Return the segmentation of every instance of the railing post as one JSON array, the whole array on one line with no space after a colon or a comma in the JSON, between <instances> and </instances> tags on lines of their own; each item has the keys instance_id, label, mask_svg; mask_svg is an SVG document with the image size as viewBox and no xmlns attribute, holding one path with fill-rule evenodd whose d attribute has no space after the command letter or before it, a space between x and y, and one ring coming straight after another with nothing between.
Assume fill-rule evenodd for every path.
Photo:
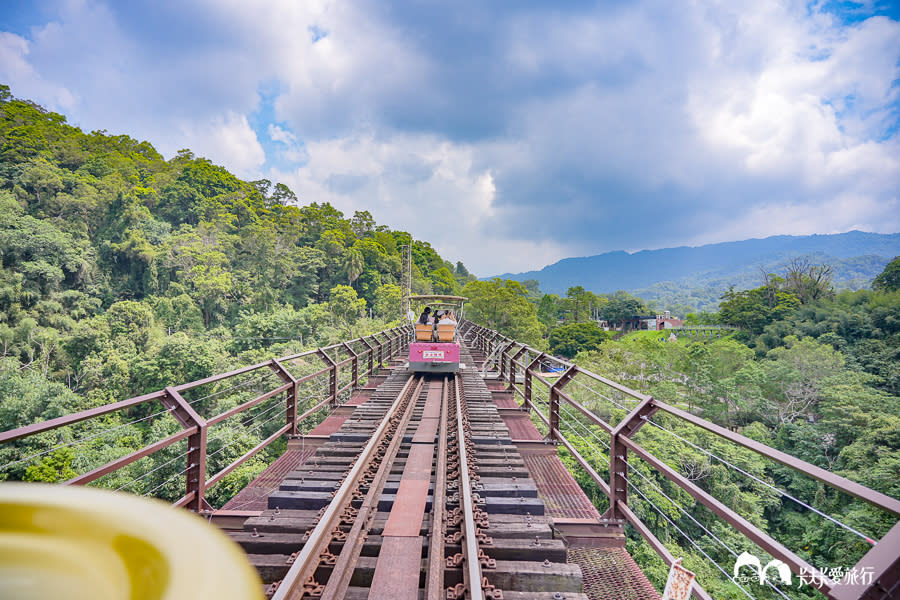
<instances>
[{"instance_id":1,"label":"railing post","mask_svg":"<svg viewBox=\"0 0 900 600\"><path fill-rule=\"evenodd\" d=\"M489 345L489 352L485 357L489 357L494 351L497 345L496 341L499 337L501 339L504 337L501 333L495 332L495 334L491 337Z\"/></svg>"},{"instance_id":2,"label":"railing post","mask_svg":"<svg viewBox=\"0 0 900 600\"><path fill-rule=\"evenodd\" d=\"M521 356L527 352L527 346L523 345L509 360L509 366L510 376L509 385L506 390L513 390L515 387L517 372L516 361L518 361Z\"/></svg>"},{"instance_id":3,"label":"railing post","mask_svg":"<svg viewBox=\"0 0 900 600\"><path fill-rule=\"evenodd\" d=\"M610 474L610 505L603 517L618 523L624 523L625 517L618 504L627 505L627 485L628 479L627 448L621 441L622 437L631 438L657 410L652 397L648 397L639 403L637 407L612 431L609 454Z\"/></svg>"},{"instance_id":4,"label":"railing post","mask_svg":"<svg viewBox=\"0 0 900 600\"><path fill-rule=\"evenodd\" d=\"M393 358L394 354L394 338L390 330L383 332L387 340L387 360L389 361Z\"/></svg>"},{"instance_id":5,"label":"railing post","mask_svg":"<svg viewBox=\"0 0 900 600\"><path fill-rule=\"evenodd\" d=\"M900 521L888 533L879 540L877 544L866 553L846 575L839 586L834 586L830 591L830 596L836 600L854 600L860 598L887 598L887 590L896 589L897 582L900 581L900 558L897 551L900 546ZM853 580L852 573L866 573L871 572L871 578L866 581Z\"/></svg>"},{"instance_id":6,"label":"railing post","mask_svg":"<svg viewBox=\"0 0 900 600\"><path fill-rule=\"evenodd\" d=\"M347 342L342 342L342 346L346 349L346 351L352 355L351 364L352 390L359 387L359 382L358 355Z\"/></svg>"},{"instance_id":7,"label":"railing post","mask_svg":"<svg viewBox=\"0 0 900 600\"><path fill-rule=\"evenodd\" d=\"M397 336L397 347L396 351L398 357L402 354L404 346L408 339L408 337L402 326L395 329Z\"/></svg>"},{"instance_id":8,"label":"railing post","mask_svg":"<svg viewBox=\"0 0 900 600\"><path fill-rule=\"evenodd\" d=\"M338 403L337 391L338 387L338 368L336 362L327 355L322 348L318 348L317 353L328 366L330 371L329 380L329 393L331 397L331 402L332 406L336 406Z\"/></svg>"},{"instance_id":9,"label":"railing post","mask_svg":"<svg viewBox=\"0 0 900 600\"><path fill-rule=\"evenodd\" d=\"M499 381L504 381L506 378L506 363L505 363L507 350L515 343L511 340L507 342L507 343L503 350L500 352L499 361Z\"/></svg>"},{"instance_id":10,"label":"railing post","mask_svg":"<svg viewBox=\"0 0 900 600\"><path fill-rule=\"evenodd\" d=\"M372 376L374 371L374 347L364 338L360 338L360 340L366 347L368 351L368 367L367 372L368 376Z\"/></svg>"},{"instance_id":11,"label":"railing post","mask_svg":"<svg viewBox=\"0 0 900 600\"><path fill-rule=\"evenodd\" d=\"M288 392L286 400L286 423L290 425L289 435L297 435L297 425L296 418L297 414L298 384L296 378L276 359L271 359L270 368L281 378L284 383L292 383L292 387Z\"/></svg>"},{"instance_id":12,"label":"railing post","mask_svg":"<svg viewBox=\"0 0 900 600\"><path fill-rule=\"evenodd\" d=\"M186 479L186 496L194 496L185 506L198 513L202 511L205 498L206 480L207 430L206 420L202 418L173 387L165 387L165 395L161 400L162 404L170 411L173 416L185 429L194 427L198 430L187 438L188 445Z\"/></svg>"},{"instance_id":13,"label":"railing post","mask_svg":"<svg viewBox=\"0 0 900 600\"><path fill-rule=\"evenodd\" d=\"M525 406L529 411L533 405L532 398L532 370L537 366L538 366L542 358L547 355L543 352L535 358L525 369L524 397L525 401Z\"/></svg>"},{"instance_id":14,"label":"railing post","mask_svg":"<svg viewBox=\"0 0 900 600\"><path fill-rule=\"evenodd\" d=\"M373 339L375 339L378 345L377 350L377 361L379 369L383 364L383 352L384 342L379 338L375 336L381 335L381 331L377 334L373 334Z\"/></svg>"},{"instance_id":15,"label":"railing post","mask_svg":"<svg viewBox=\"0 0 900 600\"><path fill-rule=\"evenodd\" d=\"M411 342L414 335L415 330L413 325L403 325L404 335L404 340L403 347L404 351L408 351Z\"/></svg>"},{"instance_id":16,"label":"railing post","mask_svg":"<svg viewBox=\"0 0 900 600\"><path fill-rule=\"evenodd\" d=\"M560 397L559 392L574 376L577 372L577 366L571 365L565 372L561 374L558 380L551 386L549 394L549 416L550 426L549 439L557 439L557 434L562 435L559 431L560 409Z\"/></svg>"}]
</instances>

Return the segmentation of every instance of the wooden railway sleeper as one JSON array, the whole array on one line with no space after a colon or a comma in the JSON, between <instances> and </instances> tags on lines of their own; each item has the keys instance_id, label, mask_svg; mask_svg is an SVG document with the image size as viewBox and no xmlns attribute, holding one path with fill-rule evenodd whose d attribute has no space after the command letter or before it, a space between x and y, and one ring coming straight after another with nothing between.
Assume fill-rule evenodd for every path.
<instances>
[{"instance_id":1,"label":"wooden railway sleeper","mask_svg":"<svg viewBox=\"0 0 900 600\"><path fill-rule=\"evenodd\" d=\"M329 507L325 506L319 511L316 523L305 535L306 541L303 548L289 557L286 562L291 565L288 575L295 571L301 555L307 554L307 561L297 575L302 575L302 571L306 571L305 578L297 590L302 598L321 598L329 589L329 584L319 584L315 579L314 574L319 565L336 566L341 557L333 555L328 548L335 539L335 530L340 531L340 525L357 526L362 524L356 522L360 513L350 503L361 501L364 505L369 499L369 494L360 494L359 477L374 465L378 465L373 475L374 480L378 478L376 473L380 475L383 459L387 452L399 424L408 421L411 415L410 404L414 405L421 387L421 378L418 386L414 386L412 377L404 388L407 392L395 402L396 414L381 425L381 440L371 447L369 460L367 466L360 465L356 486L347 490L346 504L339 514L331 517L338 520L338 526L329 531L327 541L323 539L313 544L311 538L316 530L320 528L322 520L329 511ZM295 591L291 585L275 586L273 594L284 600ZM319 549L319 554L313 558L307 553L311 550L315 552L314 546ZM349 467L344 474L345 479L352 472L354 467ZM371 514L366 520L368 525L375 514ZM340 535L346 539L349 535L341 531ZM347 550L346 542L340 554ZM360 451L357 461L363 456Z\"/></svg>"}]
</instances>

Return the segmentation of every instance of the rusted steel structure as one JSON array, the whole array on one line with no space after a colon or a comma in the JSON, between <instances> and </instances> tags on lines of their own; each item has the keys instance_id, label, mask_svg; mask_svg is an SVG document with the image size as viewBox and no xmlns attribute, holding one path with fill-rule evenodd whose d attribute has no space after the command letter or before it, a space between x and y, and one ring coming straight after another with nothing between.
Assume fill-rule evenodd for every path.
<instances>
[{"instance_id":1,"label":"rusted steel structure","mask_svg":"<svg viewBox=\"0 0 900 600\"><path fill-rule=\"evenodd\" d=\"M894 525L854 566L872 573L871 581L833 581L639 444L637 433L657 415L667 414L853 496L895 516L900 516L900 502L653 398L467 321L462 321L459 334L478 360L459 374L427 381L404 372L401 365L414 330L408 326L260 363L0 434L0 444L16 444L38 435L96 421L101 427L105 416L139 410L136 422L160 415L174 424L157 440L100 465L91 465L64 484L84 485L117 473L138 461L181 444L183 492L172 504L209 515L208 491L274 441L285 437L324 443L298 480L286 480L279 491L268 497L269 511L247 520L238 540L253 557L254 548L300 547L293 557L258 554L258 570L275 574L266 581L284 581L269 590L278 600L312 592L332 598L353 597L354 572L368 572L366 586L380 596L400 596L400 590L419 589L425 598L502 598L502 589L512 589L518 579L565 581L567 598L581 598L573 582L581 580L577 565L567 572L562 544L552 536L517 445L563 446L606 495L609 509L594 523L561 519L555 525L576 537L613 539L630 523L668 565L676 560L632 509L628 489L636 490L629 461L638 458L794 572L821 582L820 591L833 600L893 598L900 583L900 524ZM222 449L215 427L258 410L275 411L255 446L211 472L211 458ZM478 371L498 379L504 395L517 399L510 411L528 411L547 433L544 442L512 440ZM609 457L608 473L581 452L572 428L575 423L588 424L590 436L604 435ZM298 435L327 411L347 419L331 438ZM248 395L211 411L207 399L239 389ZM361 406L343 402L364 385L372 397ZM532 574L524 556L548 557ZM486 533L489 518L501 540L492 544ZM695 581L692 595L703 600L711 597ZM143 417L154 403L161 411ZM379 560L371 558L376 537ZM319 502L312 511L303 502Z\"/></svg>"},{"instance_id":2,"label":"rusted steel structure","mask_svg":"<svg viewBox=\"0 0 900 600\"><path fill-rule=\"evenodd\" d=\"M168 387L152 393L0 433L0 446L68 426L99 419L107 415L145 405L159 404L178 421L181 430L64 482L64 485L85 485L186 439L185 495L174 502L175 506L186 507L197 512L206 512L209 507L205 500L206 493L226 476L279 438L296 435L301 424L318 413L334 408L376 373L380 366L403 355L409 343L411 327L406 325L369 336L266 361L200 380ZM207 446L212 428L278 396L283 400L284 422L254 447L215 473L208 473ZM198 400L187 400L185 395L192 391L228 386L230 381L255 376L264 381L267 375L275 381L264 383L262 392L232 408L208 417L201 416L194 407Z\"/></svg>"},{"instance_id":3,"label":"rusted steel structure","mask_svg":"<svg viewBox=\"0 0 900 600\"><path fill-rule=\"evenodd\" d=\"M853 581L849 576L841 581L833 581L794 553L634 441L633 437L657 412L666 413L808 476L900 518L900 501L707 421L689 412L628 388L567 361L554 357L468 321L460 327L466 343L480 349L485 358L481 371L493 370L512 393L521 400L521 407L537 417L545 425L547 439L566 448L607 496L610 506L602 518L605 527L620 528L627 522L632 525L669 566L676 559L629 507L629 452L644 461L766 552L787 564L793 573L821 583L818 590L833 600L900 598L900 521L875 543L854 567L857 572L869 572L873 577L865 582ZM577 418L603 430L608 435L609 477L605 480L572 443L561 420ZM570 393L572 381L598 396L628 411L618 422L597 413ZM692 593L697 599L712 600L696 581Z\"/></svg>"},{"instance_id":4,"label":"rusted steel structure","mask_svg":"<svg viewBox=\"0 0 900 600\"><path fill-rule=\"evenodd\" d=\"M268 495L268 509L257 513L228 534L243 547L268 587L266 594L277 600L303 598L391 598L395 600L502 600L504 593L521 600L541 600L554 594L573 600L587 600L581 589L580 568L567 563L564 542L554 538L542 504L484 382L473 372L452 375L418 374L397 367L307 461L288 474L277 489Z\"/></svg>"}]
</instances>

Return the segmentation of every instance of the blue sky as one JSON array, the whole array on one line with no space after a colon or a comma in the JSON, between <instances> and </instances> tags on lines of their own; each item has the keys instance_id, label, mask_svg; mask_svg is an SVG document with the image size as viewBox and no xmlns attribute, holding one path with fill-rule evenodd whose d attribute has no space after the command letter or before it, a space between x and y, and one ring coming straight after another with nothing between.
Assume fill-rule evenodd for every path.
<instances>
[{"instance_id":1,"label":"blue sky","mask_svg":"<svg viewBox=\"0 0 900 600\"><path fill-rule=\"evenodd\" d=\"M378 221L431 242L449 260L461 260L478 275L535 269L564 257L724 241L779 234L833 233L852 230L900 232L900 11L896 2L800 2L770 0L676 3L657 1L537 2L272 0L264 5L241 0L37 1L6 0L0 7L0 79L16 94L68 115L69 121L87 130L102 129L150 141L167 157L186 147L249 180L263 177L289 185L303 202L328 201L347 213L369 209Z\"/></svg>"}]
</instances>

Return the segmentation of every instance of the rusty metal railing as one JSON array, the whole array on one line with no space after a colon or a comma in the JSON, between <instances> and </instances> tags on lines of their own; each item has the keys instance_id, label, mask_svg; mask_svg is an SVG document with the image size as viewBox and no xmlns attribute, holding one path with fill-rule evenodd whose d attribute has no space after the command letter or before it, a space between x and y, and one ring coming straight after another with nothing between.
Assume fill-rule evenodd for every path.
<instances>
[{"instance_id":1,"label":"rusty metal railing","mask_svg":"<svg viewBox=\"0 0 900 600\"><path fill-rule=\"evenodd\" d=\"M603 524L615 528L630 523L670 567L675 558L664 545L636 515L629 504L629 487L642 495L631 472L643 477L629 462L629 453L633 454L770 555L786 564L794 574L816 584L820 592L835 600L863 598L890 598L900 583L900 521L878 540L866 539L871 546L842 580L834 581L703 489L693 481L637 443L633 437L647 423L666 430L651 419L657 412L683 421L821 482L895 516L900 516L900 501L705 420L689 412L628 388L567 361L552 356L469 321L464 321L459 328L463 338L486 357L481 369L493 371L521 403L520 407L536 417L547 439L564 447L604 493L610 505L602 517ZM600 467L576 448L579 436L596 438L604 448L607 469ZM709 600L709 594L695 580L693 596ZM854 581L849 572L869 574ZM597 471L608 471L608 477L602 477Z\"/></svg>"},{"instance_id":2,"label":"rusty metal railing","mask_svg":"<svg viewBox=\"0 0 900 600\"><path fill-rule=\"evenodd\" d=\"M128 486L152 473L167 473L175 469L175 475L143 495L167 495L152 492L165 488L174 504L199 512L208 509L207 492L265 448L284 435L296 436L301 426L350 397L353 390L365 384L387 360L397 357L408 347L411 327L404 325L372 335L259 363L192 382L169 386L155 392L21 427L0 433L0 449L21 450L26 455L0 467L0 475L8 478L33 463L60 450L103 445L105 450L120 455L99 465L91 465L61 483L65 485L86 485L117 474L140 461L168 452L160 461L121 486L104 485L133 492ZM135 450L123 450L106 437L130 430L126 427L143 422L146 427L160 431L159 438ZM244 437L235 442L224 423L242 419ZM170 494L180 478L184 480L183 494L175 500ZM121 417L132 420L122 425L110 426L108 420ZM226 450L239 455L232 460L216 459ZM185 450L171 452L179 442ZM176 470L183 457L184 470ZM258 443L248 448L250 438Z\"/></svg>"}]
</instances>

